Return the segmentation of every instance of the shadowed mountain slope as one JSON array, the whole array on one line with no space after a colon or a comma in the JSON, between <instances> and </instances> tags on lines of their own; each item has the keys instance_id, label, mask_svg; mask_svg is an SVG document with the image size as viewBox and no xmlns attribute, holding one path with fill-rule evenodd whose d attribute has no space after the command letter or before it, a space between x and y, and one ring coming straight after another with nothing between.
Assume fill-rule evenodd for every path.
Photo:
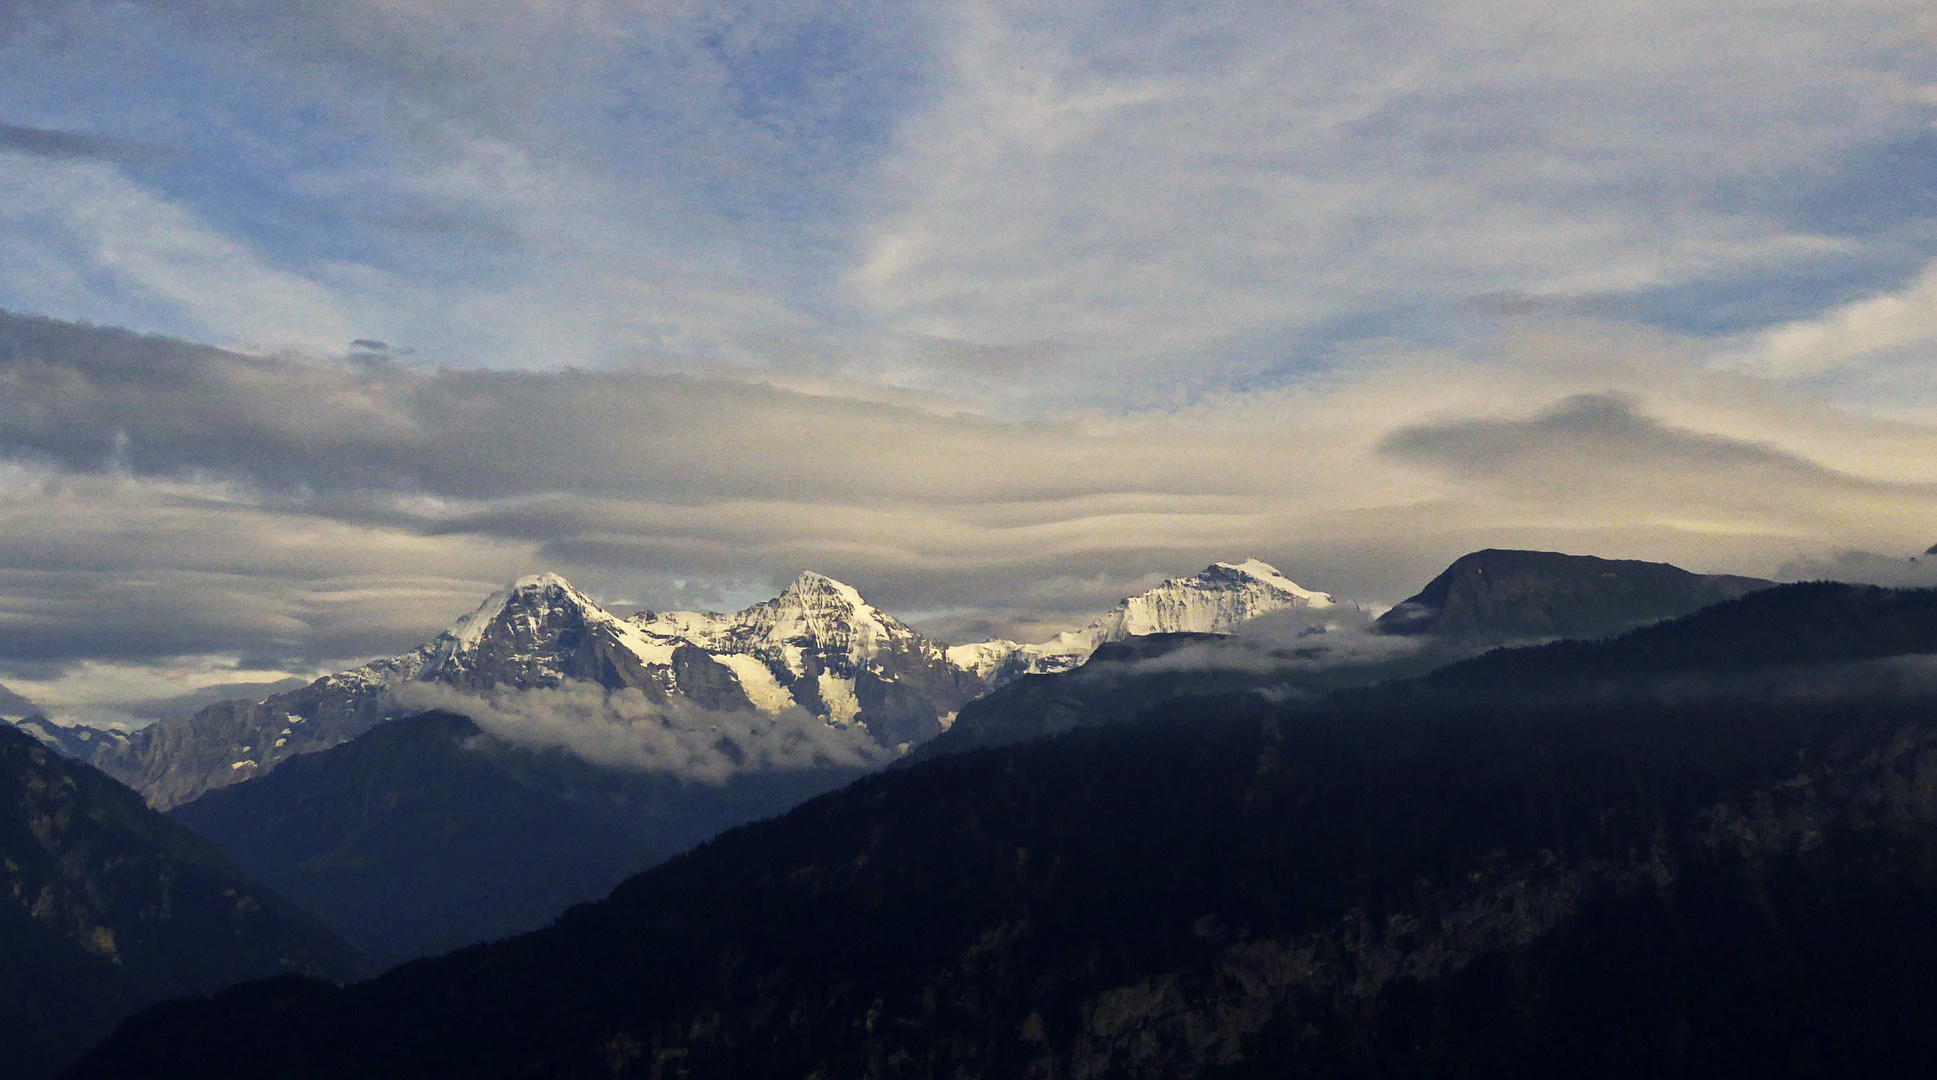
<instances>
[{"instance_id":1,"label":"shadowed mountain slope","mask_svg":"<svg viewBox=\"0 0 1937 1080\"><path fill-rule=\"evenodd\" d=\"M0 1061L6 1076L47 1076L102 1037L124 1016L164 998L213 991L243 980L285 971L345 979L363 970L355 951L297 908L247 879L213 846L146 807L137 794L90 767L66 760L24 733L0 724Z\"/></svg>"},{"instance_id":2,"label":"shadowed mountain slope","mask_svg":"<svg viewBox=\"0 0 1937 1080\"><path fill-rule=\"evenodd\" d=\"M776 814L860 776L861 768L763 772L712 784L595 765L565 751L520 749L485 734L463 716L434 712L388 722L343 745L291 760L258 781L216 790L170 812L170 817L221 846L248 873L304 905L384 966L541 926L570 905L603 897L619 881L732 826Z\"/></svg>"},{"instance_id":3,"label":"shadowed mountain slope","mask_svg":"<svg viewBox=\"0 0 1937 1080\"><path fill-rule=\"evenodd\" d=\"M1417 1076L1913 1076L1937 1050L1937 720L1924 657L1937 594L1814 586L1771 608L1737 601L1704 615L1710 651L1736 676L1690 690L1673 623L1586 646L1521 654L1537 690L1448 674L1279 707L1254 695L1174 701L1145 719L876 774L778 819L731 832L529 935L406 967L351 989L286 978L158 1008L128 1023L72 1076L1077 1076L1110 1077ZM1805 631L1772 665L1757 662L1773 612L1799 626L1830 626L1870 609L1899 630L1852 648ZM1555 698L1570 668L1586 674L1579 695Z\"/></svg>"},{"instance_id":4,"label":"shadowed mountain slope","mask_svg":"<svg viewBox=\"0 0 1937 1080\"><path fill-rule=\"evenodd\" d=\"M1770 586L1771 582L1745 577L1695 574L1667 564L1536 551L1486 549L1459 558L1415 595L1380 617L1380 627L1388 633L1428 635L1475 650L1497 645L1560 638L1578 639L1604 637L1653 622L1685 615L1710 605Z\"/></svg>"},{"instance_id":5,"label":"shadowed mountain slope","mask_svg":"<svg viewBox=\"0 0 1937 1080\"><path fill-rule=\"evenodd\" d=\"M1101 645L1081 666L1068 671L1025 675L964 706L950 729L911 752L909 763L985 747L1009 745L1130 718L1165 700L1176 697L1213 695L1251 689L1262 681L1259 671L1206 663L1152 668L1152 663L1168 657L1181 659L1193 650L1216 650L1227 639L1219 634L1168 633L1143 635Z\"/></svg>"}]
</instances>

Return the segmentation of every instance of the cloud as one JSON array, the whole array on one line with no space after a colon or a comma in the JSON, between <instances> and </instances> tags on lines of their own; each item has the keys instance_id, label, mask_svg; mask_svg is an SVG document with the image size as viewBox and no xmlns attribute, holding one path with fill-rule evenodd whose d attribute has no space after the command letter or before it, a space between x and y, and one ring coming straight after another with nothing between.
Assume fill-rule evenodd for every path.
<instances>
[{"instance_id":1,"label":"cloud","mask_svg":"<svg viewBox=\"0 0 1937 1080\"><path fill-rule=\"evenodd\" d=\"M1140 674L1171 671L1230 671L1280 680L1286 688L1320 689L1328 686L1323 677L1353 668L1361 671L1400 670L1391 666L1423 654L1429 645L1424 639L1380 634L1374 622L1376 610L1350 603L1319 610L1294 608L1266 614L1244 624L1225 640L1187 645L1130 665L1125 671Z\"/></svg>"},{"instance_id":2,"label":"cloud","mask_svg":"<svg viewBox=\"0 0 1937 1080\"><path fill-rule=\"evenodd\" d=\"M615 606L734 608L765 597L805 568L832 574L946 639L1036 638L1089 620L1121 597L1220 559L1264 557L1302 583L1347 597L1389 603L1410 594L1454 557L1483 546L1530 547L1672 561L1694 570L1768 575L1801 556L1847 549L1921 551L1937 514L1937 430L1852 416L1758 381L1686 363L1673 342L1591 327L1501 342L1501 357L1483 365L1407 352L1299 388L1222 395L1177 408L1058 421L1001 420L960 411L948 399L633 371L500 372L452 370L365 354L355 359L257 356L53 320L0 317L0 458L0 672L63 670L82 659L154 665L174 656L231 655L246 665L299 671L404 649L429 638L506 579L556 569Z\"/></svg>"},{"instance_id":3,"label":"cloud","mask_svg":"<svg viewBox=\"0 0 1937 1080\"><path fill-rule=\"evenodd\" d=\"M1937 415L1937 363L1937 313L1937 262L1929 262L1903 286L1868 295L1802 318L1790 320L1744 335L1717 357L1716 366L1821 388L1845 404L1868 413L1926 420Z\"/></svg>"},{"instance_id":4,"label":"cloud","mask_svg":"<svg viewBox=\"0 0 1937 1080\"><path fill-rule=\"evenodd\" d=\"M1399 428L1383 438L1379 448L1385 455L1485 484L1523 503L1545 502L1575 514L1628 510L1685 528L1723 533L1803 531L1810 521L1832 516L1848 521L1871 515L1893 518L1898 530L1911 530L1930 513L1937 490L1931 480L1881 481L1834 469L1769 443L1675 427L1645 415L1634 397L1606 393L1573 396L1529 417L1449 420Z\"/></svg>"},{"instance_id":5,"label":"cloud","mask_svg":"<svg viewBox=\"0 0 1937 1080\"><path fill-rule=\"evenodd\" d=\"M0 123L0 152L15 152L52 159L99 159L125 161L138 161L150 159L155 151L136 144L83 132Z\"/></svg>"},{"instance_id":6,"label":"cloud","mask_svg":"<svg viewBox=\"0 0 1937 1080\"><path fill-rule=\"evenodd\" d=\"M954 4L945 92L903 126L888 214L876 223L852 280L864 304L899 331L981 344L1056 342L1062 360L1038 379L1003 379L986 391L1020 398L1097 394L1099 376L1132 400L1153 386L1262 380L1332 362L1338 342L1371 337L1458 338L1464 298L1499 293L1600 302L1850 258L1853 242L1820 215L1796 212L1792 191L1819 186L1852 152L1925 127L1928 110L1911 103L1920 48L1897 37L1912 6L1875 6L1848 23L1808 10L1669 4L1588 18L1562 6L1456 2L1416 6L1401 24L1354 7L1320 10L1234 3L1129 19L1113 4L1064 5L1053 18L1000 2ZM934 357L932 375L941 385L978 386ZM1663 315L1672 324L1696 299Z\"/></svg>"},{"instance_id":7,"label":"cloud","mask_svg":"<svg viewBox=\"0 0 1937 1080\"><path fill-rule=\"evenodd\" d=\"M879 766L894 756L880 747L860 728L835 728L799 709L775 714L706 711L682 702L655 704L637 689L609 690L589 684L555 688L499 691L480 697L437 684L414 683L399 691L398 702L405 708L449 710L469 717L486 733L520 747L564 749L599 765L674 775L682 779L717 784L747 773Z\"/></svg>"},{"instance_id":8,"label":"cloud","mask_svg":"<svg viewBox=\"0 0 1937 1080\"><path fill-rule=\"evenodd\" d=\"M9 524L0 540L0 661L9 672L70 666L81 659L166 663L173 657L222 653L249 667L309 670L328 662L405 649L476 604L481 596L530 565L531 549L470 536L428 538L406 530L342 522L259 500L248 490L218 483L140 481L117 475L71 476L40 466L0 466L0 512Z\"/></svg>"},{"instance_id":9,"label":"cloud","mask_svg":"<svg viewBox=\"0 0 1937 1080\"><path fill-rule=\"evenodd\" d=\"M244 666L236 655L177 655L146 662L105 659L53 665L21 665L9 674L8 687L33 700L37 706L58 723L132 729L166 716L185 715L215 701L236 699L253 701L306 683L324 672L262 670Z\"/></svg>"},{"instance_id":10,"label":"cloud","mask_svg":"<svg viewBox=\"0 0 1937 1080\"><path fill-rule=\"evenodd\" d=\"M333 347L352 336L331 292L308 277L270 265L248 246L214 228L188 208L156 195L95 155L0 155L0 231L11 239L0 259L0 284L17 304L44 311L67 312L97 310L105 282L113 298L109 310L122 318L165 311L189 330L231 342Z\"/></svg>"},{"instance_id":11,"label":"cloud","mask_svg":"<svg viewBox=\"0 0 1937 1080\"><path fill-rule=\"evenodd\" d=\"M1673 479L1672 465L1698 466L1703 474L1758 475L1792 487L1796 485L1865 487L1863 482L1766 445L1671 427L1640 414L1637 400L1621 394L1587 394L1571 397L1533 416L1521 419L1470 419L1418 425L1392 432L1381 442L1381 450L1400 459L1439 466L1472 477L1513 480L1562 487L1578 483L1582 470L1615 474L1636 472L1649 477Z\"/></svg>"},{"instance_id":12,"label":"cloud","mask_svg":"<svg viewBox=\"0 0 1937 1080\"><path fill-rule=\"evenodd\" d=\"M0 303L267 347L381 338L443 363L504 368L619 363L851 379L947 392L995 415L1058 415L1282 383L1345 363L1370 341L1468 347L1491 326L1467 299L1511 294L1691 328L1730 290L1770 295L1743 330L1815 317L1857 295L1894 291L1896 268L1936 255L1925 202L1883 197L1932 117L1920 4L1891 0L1853 10L1670 3L1586 16L1568 5L1436 0L1395 21L1361 8L1295 9L1232 0L1176 12L1079 1L1048 10L982 0L941 3L683 4L213 0L121 4L13 2L0 9L0 91L44 131L184 147L176 166L124 171L143 213L104 215L104 191L59 172L24 176L45 206L0 225L15 271L0 274ZM156 222L195 241L157 245L141 274L104 266L88 222L107 219L123 247ZM99 156L39 161L40 165L108 166Z\"/></svg>"}]
</instances>

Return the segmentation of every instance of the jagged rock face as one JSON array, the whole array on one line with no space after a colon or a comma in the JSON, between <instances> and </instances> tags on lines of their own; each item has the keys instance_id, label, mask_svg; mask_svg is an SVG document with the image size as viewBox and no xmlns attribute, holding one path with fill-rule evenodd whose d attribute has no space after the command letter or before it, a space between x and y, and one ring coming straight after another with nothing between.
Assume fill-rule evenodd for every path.
<instances>
[{"instance_id":1,"label":"jagged rock face","mask_svg":"<svg viewBox=\"0 0 1937 1080\"><path fill-rule=\"evenodd\" d=\"M957 646L947 651L950 659L991 686L999 686L1023 675L1065 672L1082 665L1100 645L1137 636L1183 633L1230 634L1245 622L1268 613L1294 607L1325 608L1335 604L1331 596L1300 587L1267 563L1252 558L1241 563L1215 563L1196 575L1168 580L1155 588L1126 599L1081 631L1063 633L1045 643L1023 644L1001 640Z\"/></svg>"},{"instance_id":2,"label":"jagged rock face","mask_svg":"<svg viewBox=\"0 0 1937 1080\"><path fill-rule=\"evenodd\" d=\"M797 706L836 724L862 723L886 747L920 742L942 731L943 720L984 687L950 661L942 648L905 624L867 603L855 589L818 573L802 574L777 597L730 616L683 612L639 614L631 622L650 637L685 641L709 651L730 668L750 703L766 712Z\"/></svg>"},{"instance_id":3,"label":"jagged rock face","mask_svg":"<svg viewBox=\"0 0 1937 1080\"><path fill-rule=\"evenodd\" d=\"M433 644L430 658L416 677L474 691L555 687L570 681L595 682L610 689L637 688L660 702L679 690L673 671L674 644L644 640L621 620L608 613L558 575L548 574L522 580L492 597Z\"/></svg>"},{"instance_id":4,"label":"jagged rock face","mask_svg":"<svg viewBox=\"0 0 1937 1080\"><path fill-rule=\"evenodd\" d=\"M323 678L303 688L255 702L221 701L186 717L169 718L133 733L123 743L100 746L84 759L142 793L155 808L165 810L213 789L244 781L267 772L291 757L328 748L357 737L390 715L390 689L420 674L432 648L427 647Z\"/></svg>"},{"instance_id":5,"label":"jagged rock face","mask_svg":"<svg viewBox=\"0 0 1937 1080\"><path fill-rule=\"evenodd\" d=\"M74 752L167 809L211 790L263 775L291 757L342 744L398 713L394 691L411 682L436 682L473 693L556 687L577 682L640 691L653 703L681 702L712 711L777 714L799 708L835 726L859 725L884 748L918 745L942 732L964 703L1023 674L1070 670L1103 644L1152 633L1226 633L1259 614L1294 606L1328 607L1331 598L1299 587L1265 564L1254 561L1215 565L1125 601L1083 631L1039 644L989 642L946 650L866 601L855 589L822 574L804 573L774 598L731 615L705 612L643 612L626 619L611 614L555 573L524 578L500 591L442 635L420 647L258 702L227 702Z\"/></svg>"},{"instance_id":6,"label":"jagged rock face","mask_svg":"<svg viewBox=\"0 0 1937 1080\"><path fill-rule=\"evenodd\" d=\"M29 718L43 711L36 703L5 686L0 684L0 718Z\"/></svg>"},{"instance_id":7,"label":"jagged rock face","mask_svg":"<svg viewBox=\"0 0 1937 1080\"><path fill-rule=\"evenodd\" d=\"M1249 560L1240 564L1216 563L1191 577L1170 580L1138 596L1127 599L1092 625L1091 635L1098 645L1135 636L1162 633L1233 633L1241 624L1260 615L1290 607L1327 608L1335 603L1329 595L1303 589L1260 560Z\"/></svg>"},{"instance_id":8,"label":"jagged rock face","mask_svg":"<svg viewBox=\"0 0 1937 1080\"><path fill-rule=\"evenodd\" d=\"M380 660L257 703L228 701L133 733L123 744L82 747L77 754L144 793L157 808L168 809L208 791L263 775L291 757L342 744L398 713L394 692L410 682L437 682L473 693L555 687L575 682L642 691L653 703L681 701L709 711L778 713L801 708L836 726L860 725L883 747L918 743L938 733L960 705L986 688L948 661L938 645L865 602L853 588L810 572L773 599L732 616L693 612L645 613L626 620L608 612L556 574L539 575L512 583L433 641L400 656Z\"/></svg>"}]
</instances>

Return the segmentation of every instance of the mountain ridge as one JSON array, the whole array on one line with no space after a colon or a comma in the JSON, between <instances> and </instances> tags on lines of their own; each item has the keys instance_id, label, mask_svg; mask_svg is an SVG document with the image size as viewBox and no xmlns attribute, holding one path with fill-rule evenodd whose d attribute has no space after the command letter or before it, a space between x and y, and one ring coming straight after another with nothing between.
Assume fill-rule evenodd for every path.
<instances>
[{"instance_id":1,"label":"mountain ridge","mask_svg":"<svg viewBox=\"0 0 1937 1080\"><path fill-rule=\"evenodd\" d=\"M1099 646L1134 636L1171 633L1230 633L1243 623L1264 614L1296 607L1326 609L1337 603L1332 596L1297 585L1271 565L1255 558L1236 563L1216 562L1194 575L1167 579L1156 587L1126 598L1080 630L1063 632L1042 643L1020 643L1003 639L952 646L948 651L949 659L995 687L1022 676L1068 671L1085 663Z\"/></svg>"},{"instance_id":2,"label":"mountain ridge","mask_svg":"<svg viewBox=\"0 0 1937 1080\"><path fill-rule=\"evenodd\" d=\"M945 648L865 600L857 590L824 574L806 570L774 597L733 614L677 611L615 616L555 572L529 575L500 589L433 639L406 652L323 677L304 687L255 702L227 701L120 736L102 735L95 747L70 746L87 760L134 787L161 810L184 804L205 791L251 780L296 756L341 744L400 713L395 691L412 683L433 683L480 695L585 682L612 690L637 690L657 705L686 700L706 710L776 716L799 709L834 727L858 727L885 749L899 752L940 735L966 702L1033 668L1074 666L1101 643L1172 625L1228 628L1254 615L1291 606L1327 606L1331 597L1304 589L1259 560L1214 564L1197 575L1174 579L1120 603L1082 632L1035 646L1003 641L968 646L1002 654L992 660L963 663L962 647Z\"/></svg>"},{"instance_id":3,"label":"mountain ridge","mask_svg":"<svg viewBox=\"0 0 1937 1080\"><path fill-rule=\"evenodd\" d=\"M308 914L244 876L216 847L147 807L135 793L88 765L61 756L24 732L0 724L0 1039L7 1076L44 1076L106 1034L120 1017L165 998L216 991L243 979L289 971L343 980L365 972L355 951Z\"/></svg>"},{"instance_id":4,"label":"mountain ridge","mask_svg":"<svg viewBox=\"0 0 1937 1080\"><path fill-rule=\"evenodd\" d=\"M1557 679L1586 679L1565 710L1482 677L1450 688L1427 677L1288 706L1253 695L1171 702L1142 720L880 772L775 820L729 832L532 934L407 967L346 990L290 979L244 986L210 1001L164 1006L130 1022L72 1076L189 1076L243 1052L234 1076L786 1075L1203 1077L1916 1075L1937 1047L1927 1016L1937 1004L1937 732L1921 667L1826 694L1815 664L1922 653L1937 635L1937 594L1790 587L1708 609L1699 625L1714 654L1752 666L1773 615L1831 628L1882 603L1883 629L1853 652L1809 631L1762 688L1699 699L1680 692L1679 621L1575 646L1514 651L1515 664L1563 660ZM1614 696L1601 692L1605 671L1626 672Z\"/></svg>"},{"instance_id":5,"label":"mountain ridge","mask_svg":"<svg viewBox=\"0 0 1937 1080\"><path fill-rule=\"evenodd\" d=\"M1664 563L1513 549L1484 549L1459 557L1417 593L1382 615L1377 622L1384 632L1401 635L1428 635L1480 648L1560 638L1600 638L1772 586L1775 582L1739 576L1698 574Z\"/></svg>"}]
</instances>

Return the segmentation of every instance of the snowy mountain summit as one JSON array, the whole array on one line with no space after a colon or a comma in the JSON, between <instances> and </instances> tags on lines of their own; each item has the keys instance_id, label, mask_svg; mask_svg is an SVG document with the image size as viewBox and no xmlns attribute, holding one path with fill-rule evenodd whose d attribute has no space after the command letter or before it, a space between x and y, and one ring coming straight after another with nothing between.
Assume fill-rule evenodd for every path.
<instances>
[{"instance_id":1,"label":"snowy mountain summit","mask_svg":"<svg viewBox=\"0 0 1937 1080\"><path fill-rule=\"evenodd\" d=\"M948 650L950 660L993 686L1022 675L1065 671L1081 665L1102 644L1141 635L1184 632L1230 634L1246 621L1270 612L1297 607L1321 609L1335 605L1332 596L1297 585L1271 565L1255 558L1236 563L1214 563L1193 576L1169 579L1149 591L1127 598L1079 632L1064 632L1046 642L1029 644L1000 640L956 646Z\"/></svg>"},{"instance_id":2,"label":"snowy mountain summit","mask_svg":"<svg viewBox=\"0 0 1937 1080\"><path fill-rule=\"evenodd\" d=\"M884 746L920 741L941 730L941 719L980 689L948 663L940 647L869 603L853 588L824 575L807 571L774 598L731 615L709 612L642 612L625 619L606 611L558 574L526 577L496 594L434 642L415 678L475 691L556 686L569 681L594 682L611 689L633 688L662 703L678 698L711 710L763 712L772 715L798 707L836 726L861 725Z\"/></svg>"},{"instance_id":3,"label":"snowy mountain summit","mask_svg":"<svg viewBox=\"0 0 1937 1080\"><path fill-rule=\"evenodd\" d=\"M650 641L680 642L703 650L717 663L727 668L751 707L771 713L797 706L838 726L859 722L883 745L919 742L939 732L957 708L984 688L949 662L942 648L905 624L868 603L853 587L812 571L802 573L777 596L732 615L689 612L640 612L629 624Z\"/></svg>"},{"instance_id":4,"label":"snowy mountain summit","mask_svg":"<svg viewBox=\"0 0 1937 1080\"><path fill-rule=\"evenodd\" d=\"M670 665L671 649L655 650L644 646L621 620L609 614L560 575L547 573L524 578L497 592L420 652L427 654L415 678L471 689L554 687L568 680L587 680L610 686L641 685L636 669L654 662ZM663 691L671 688L662 681L647 680Z\"/></svg>"},{"instance_id":5,"label":"snowy mountain summit","mask_svg":"<svg viewBox=\"0 0 1937 1080\"><path fill-rule=\"evenodd\" d=\"M521 577L419 648L319 679L309 686L257 702L223 702L178 721L165 721L110 745L77 748L77 754L139 790L157 807L174 806L207 790L262 776L290 758L346 742L388 718L412 711L398 693L412 684L441 684L474 696L584 684L639 692L653 704L714 712L763 714L851 730L889 751L924 742L945 729L964 703L1021 674L1067 670L1083 663L1100 644L1142 634L1182 631L1226 633L1256 615L1292 606L1327 607L1332 599L1297 586L1265 563L1220 563L1125 600L1086 628L1036 645L998 640L946 649L866 601L856 589L820 573L804 572L774 597L738 612L646 611L625 618L606 610L559 574Z\"/></svg>"}]
</instances>

